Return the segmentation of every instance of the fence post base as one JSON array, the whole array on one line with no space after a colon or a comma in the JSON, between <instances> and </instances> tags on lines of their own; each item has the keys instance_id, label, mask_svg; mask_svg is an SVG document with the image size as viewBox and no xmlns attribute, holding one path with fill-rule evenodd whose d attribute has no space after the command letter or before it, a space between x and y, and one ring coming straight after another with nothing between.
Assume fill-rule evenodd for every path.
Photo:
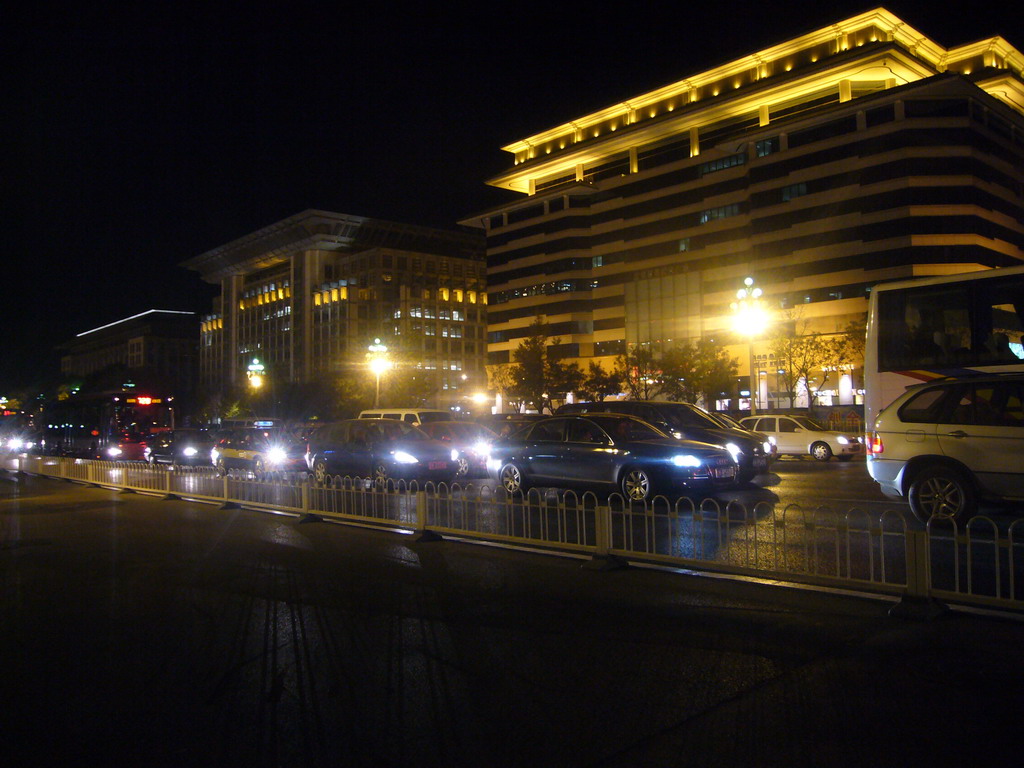
<instances>
[{"instance_id":1,"label":"fence post base","mask_svg":"<svg viewBox=\"0 0 1024 768\"><path fill-rule=\"evenodd\" d=\"M903 619L928 621L933 620L949 612L949 606L931 597L923 597L904 594L899 601L887 612L890 617Z\"/></svg>"},{"instance_id":2,"label":"fence post base","mask_svg":"<svg viewBox=\"0 0 1024 768\"><path fill-rule=\"evenodd\" d=\"M181 498L180 496L174 493L169 492L162 496L162 500L180 500Z\"/></svg>"},{"instance_id":3,"label":"fence post base","mask_svg":"<svg viewBox=\"0 0 1024 768\"><path fill-rule=\"evenodd\" d=\"M240 509L242 505L237 502L229 501L225 501L217 508L223 510Z\"/></svg>"},{"instance_id":4,"label":"fence post base","mask_svg":"<svg viewBox=\"0 0 1024 768\"><path fill-rule=\"evenodd\" d=\"M323 517L317 514L306 512L297 520L298 524L319 522L323 522Z\"/></svg>"},{"instance_id":5,"label":"fence post base","mask_svg":"<svg viewBox=\"0 0 1024 768\"><path fill-rule=\"evenodd\" d=\"M629 562L625 559L619 556L610 554L595 554L590 560L583 563L581 567L588 570L602 571L609 571L626 569L630 567Z\"/></svg>"},{"instance_id":6,"label":"fence post base","mask_svg":"<svg viewBox=\"0 0 1024 768\"><path fill-rule=\"evenodd\" d=\"M416 539L416 543L424 543L444 541L443 536L433 531L424 529L420 531Z\"/></svg>"}]
</instances>

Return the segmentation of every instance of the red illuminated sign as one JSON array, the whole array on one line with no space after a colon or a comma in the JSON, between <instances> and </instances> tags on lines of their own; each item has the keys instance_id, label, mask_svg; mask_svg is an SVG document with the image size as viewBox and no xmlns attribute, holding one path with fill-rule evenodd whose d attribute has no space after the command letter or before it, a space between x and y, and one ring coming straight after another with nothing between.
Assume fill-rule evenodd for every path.
<instances>
[{"instance_id":1,"label":"red illuminated sign","mask_svg":"<svg viewBox=\"0 0 1024 768\"><path fill-rule=\"evenodd\" d=\"M149 396L138 396L136 402L140 405L149 405L153 403L153 398Z\"/></svg>"}]
</instances>

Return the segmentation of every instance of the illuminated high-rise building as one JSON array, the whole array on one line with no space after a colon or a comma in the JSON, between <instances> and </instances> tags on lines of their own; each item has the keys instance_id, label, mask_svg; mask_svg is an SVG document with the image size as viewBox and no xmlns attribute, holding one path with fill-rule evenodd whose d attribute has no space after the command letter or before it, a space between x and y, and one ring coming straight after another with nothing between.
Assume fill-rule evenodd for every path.
<instances>
[{"instance_id":1,"label":"illuminated high-rise building","mask_svg":"<svg viewBox=\"0 0 1024 768\"><path fill-rule=\"evenodd\" d=\"M755 280L776 323L802 324L804 332L835 333L867 310L866 297L873 284L906 277L1016 264L1024 261L1024 55L1000 36L946 49L886 10L877 8L584 116L571 116L553 128L507 145L513 165L487 183L522 194L521 198L463 221L486 231L489 293L488 364L506 363L539 315L567 358L611 366L616 355L637 344L655 349L707 337L729 347L745 376L750 365L773 367L763 336L748 364L745 343L733 334L731 304L748 276ZM835 402L855 399L847 380L845 392L826 393Z\"/></svg>"},{"instance_id":2,"label":"illuminated high-rise building","mask_svg":"<svg viewBox=\"0 0 1024 768\"><path fill-rule=\"evenodd\" d=\"M309 383L331 377L362 375L351 364L364 358L369 345L379 339L433 383L430 406L453 407L486 386L485 361L486 297L482 239L474 233L442 230L311 209L183 262L183 266L198 271L204 280L222 287L213 312L202 318L200 337L200 384L204 393L222 391L246 382L247 370L255 357L274 380L289 383Z\"/></svg>"}]
</instances>

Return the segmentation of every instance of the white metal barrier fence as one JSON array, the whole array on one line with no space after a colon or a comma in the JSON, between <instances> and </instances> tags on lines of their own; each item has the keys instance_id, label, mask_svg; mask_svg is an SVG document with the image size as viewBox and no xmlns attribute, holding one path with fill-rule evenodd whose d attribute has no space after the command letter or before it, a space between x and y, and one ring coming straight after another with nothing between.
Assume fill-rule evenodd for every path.
<instances>
[{"instance_id":1,"label":"white metal barrier fence","mask_svg":"<svg viewBox=\"0 0 1024 768\"><path fill-rule=\"evenodd\" d=\"M443 485L391 482L380 488L361 478L332 477L318 484L305 474L218 473L210 467L152 467L139 463L95 461L58 457L9 456L0 465L8 469L117 489L317 516L384 527L587 554L611 563L623 560L908 596L1024 610L1024 520L998 521L980 515L961 527L937 518L922 530L899 509L875 514L856 509L838 513L825 506L810 510L793 505L780 509L762 501L751 509L741 504L658 497L644 504L629 502L617 493L604 500L592 493L537 491L510 495L485 485Z\"/></svg>"}]
</instances>

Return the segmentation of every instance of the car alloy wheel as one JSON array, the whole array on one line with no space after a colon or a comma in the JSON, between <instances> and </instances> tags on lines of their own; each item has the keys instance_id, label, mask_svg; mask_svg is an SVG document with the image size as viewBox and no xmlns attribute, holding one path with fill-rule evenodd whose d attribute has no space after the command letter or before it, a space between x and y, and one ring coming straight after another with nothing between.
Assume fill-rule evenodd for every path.
<instances>
[{"instance_id":1,"label":"car alloy wheel","mask_svg":"<svg viewBox=\"0 0 1024 768\"><path fill-rule=\"evenodd\" d=\"M934 516L962 521L972 513L976 503L974 487L968 478L956 469L939 466L925 468L914 477L909 490L909 501L912 511L919 520L926 523Z\"/></svg>"},{"instance_id":2,"label":"car alloy wheel","mask_svg":"<svg viewBox=\"0 0 1024 768\"><path fill-rule=\"evenodd\" d=\"M373 483L375 488L382 490L386 488L389 478L387 467L382 464L378 464L374 466L373 475Z\"/></svg>"},{"instance_id":3,"label":"car alloy wheel","mask_svg":"<svg viewBox=\"0 0 1024 768\"><path fill-rule=\"evenodd\" d=\"M256 475L262 475L264 471L265 467L263 459L260 457L258 457L253 460L253 473Z\"/></svg>"},{"instance_id":4,"label":"car alloy wheel","mask_svg":"<svg viewBox=\"0 0 1024 768\"><path fill-rule=\"evenodd\" d=\"M831 448L827 443L821 442L816 442L811 446L810 453L816 460L824 462L828 461L833 455Z\"/></svg>"},{"instance_id":5,"label":"car alloy wheel","mask_svg":"<svg viewBox=\"0 0 1024 768\"><path fill-rule=\"evenodd\" d=\"M456 461L456 477L459 478L466 477L469 473L469 461L465 457L460 455Z\"/></svg>"},{"instance_id":6,"label":"car alloy wheel","mask_svg":"<svg viewBox=\"0 0 1024 768\"><path fill-rule=\"evenodd\" d=\"M511 493L521 492L523 489L523 480L521 471L515 464L509 463L502 467L499 478L502 486L506 492Z\"/></svg>"},{"instance_id":7,"label":"car alloy wheel","mask_svg":"<svg viewBox=\"0 0 1024 768\"><path fill-rule=\"evenodd\" d=\"M626 470L621 480L621 486L623 494L629 501L645 501L651 496L651 479L649 473L643 469L634 467Z\"/></svg>"},{"instance_id":8,"label":"car alloy wheel","mask_svg":"<svg viewBox=\"0 0 1024 768\"><path fill-rule=\"evenodd\" d=\"M227 473L227 469L223 459L222 458L218 458L215 465L216 472L218 476L225 476Z\"/></svg>"},{"instance_id":9,"label":"car alloy wheel","mask_svg":"<svg viewBox=\"0 0 1024 768\"><path fill-rule=\"evenodd\" d=\"M327 478L327 467L325 462L323 459L319 459L314 462L313 469L314 478L315 482L321 484L325 482Z\"/></svg>"}]
</instances>

